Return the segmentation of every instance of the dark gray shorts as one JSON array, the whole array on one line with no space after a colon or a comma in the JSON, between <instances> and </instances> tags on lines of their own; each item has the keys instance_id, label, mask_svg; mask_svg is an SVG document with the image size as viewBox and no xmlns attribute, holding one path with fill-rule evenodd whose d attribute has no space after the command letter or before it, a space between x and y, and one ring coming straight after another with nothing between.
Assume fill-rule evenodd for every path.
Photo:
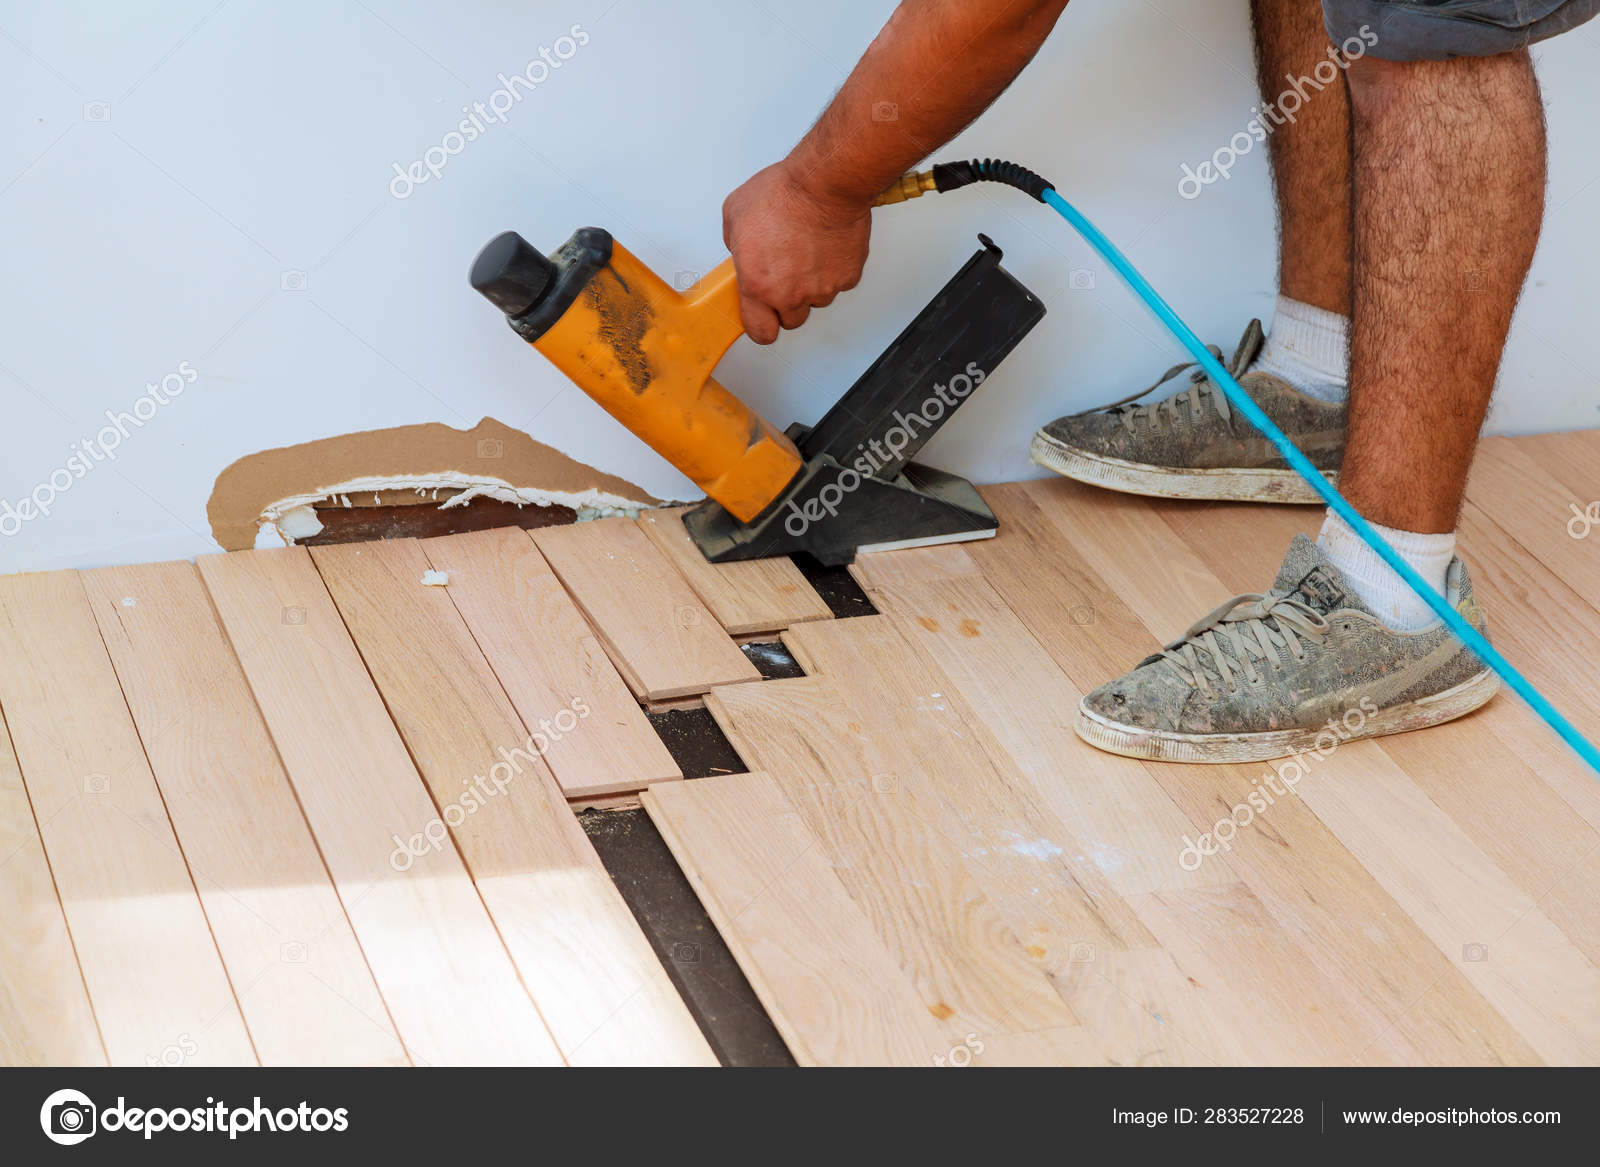
<instances>
[{"instance_id":1,"label":"dark gray shorts","mask_svg":"<svg viewBox=\"0 0 1600 1167\"><path fill-rule=\"evenodd\" d=\"M1326 27L1334 46L1342 45L1351 38L1366 39L1368 54L1391 61L1436 60L1465 56L1488 56L1520 49L1572 29L1600 13L1600 0L1322 0Z\"/></svg>"}]
</instances>

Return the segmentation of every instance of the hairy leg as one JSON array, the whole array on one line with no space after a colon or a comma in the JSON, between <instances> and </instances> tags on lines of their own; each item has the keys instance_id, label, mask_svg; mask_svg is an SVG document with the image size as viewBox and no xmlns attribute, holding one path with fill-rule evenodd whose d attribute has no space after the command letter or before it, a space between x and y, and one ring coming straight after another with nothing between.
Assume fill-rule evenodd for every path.
<instances>
[{"instance_id":1,"label":"hairy leg","mask_svg":"<svg viewBox=\"0 0 1600 1167\"><path fill-rule=\"evenodd\" d=\"M1349 99L1342 79L1318 91L1307 88L1305 103L1274 128L1268 140L1277 197L1280 238L1280 291L1283 296L1346 316L1351 314L1351 229L1350 118ZM1258 76L1263 103L1274 103L1292 86L1291 78L1310 77L1319 62L1328 61L1329 40L1324 26L1321 0L1252 0Z\"/></svg>"},{"instance_id":2,"label":"hairy leg","mask_svg":"<svg viewBox=\"0 0 1600 1167\"><path fill-rule=\"evenodd\" d=\"M1546 177L1543 109L1529 54L1523 51L1490 57L1402 63L1364 57L1347 71L1353 116L1355 234L1349 433L1340 487L1355 507L1371 521L1412 532L1443 533L1454 530L1476 440L1493 390L1504 342L1536 245L1542 220Z\"/></svg>"}]
</instances>

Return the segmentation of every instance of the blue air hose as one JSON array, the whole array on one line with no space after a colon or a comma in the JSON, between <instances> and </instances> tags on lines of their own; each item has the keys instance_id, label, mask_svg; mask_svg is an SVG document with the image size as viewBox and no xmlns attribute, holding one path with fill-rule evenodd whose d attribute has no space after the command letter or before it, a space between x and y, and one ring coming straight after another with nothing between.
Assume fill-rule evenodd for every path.
<instances>
[{"instance_id":1,"label":"blue air hose","mask_svg":"<svg viewBox=\"0 0 1600 1167\"><path fill-rule=\"evenodd\" d=\"M1016 164L993 159L939 164L923 175L909 175L887 193L882 202L899 201L931 190L945 191L979 181L993 181L1016 187L1054 209L1089 243L1187 350L1234 407L1271 441L1287 463L1314 489L1324 502L1414 590L1444 623L1600 776L1600 751L1442 595L1433 589L1370 525L1279 428L1123 254L1100 230L1038 174Z\"/></svg>"}]
</instances>

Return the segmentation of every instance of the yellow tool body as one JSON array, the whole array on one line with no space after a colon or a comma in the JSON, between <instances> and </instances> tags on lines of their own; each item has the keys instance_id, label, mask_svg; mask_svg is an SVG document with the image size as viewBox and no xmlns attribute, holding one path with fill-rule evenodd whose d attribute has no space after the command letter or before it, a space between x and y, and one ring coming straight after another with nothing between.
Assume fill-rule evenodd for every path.
<instances>
[{"instance_id":1,"label":"yellow tool body","mask_svg":"<svg viewBox=\"0 0 1600 1167\"><path fill-rule=\"evenodd\" d=\"M711 373L741 332L737 283L731 257L681 293L605 233L587 228L588 237L576 245L579 235L545 264L555 267L535 302L511 320L514 328L590 397L740 521L753 519L778 497L801 469L802 460L792 441L717 382ZM492 262L475 271L474 282L505 279L509 264L514 281L507 294L526 295L528 281L541 273L536 261L502 238L484 250ZM554 296L560 313L540 308Z\"/></svg>"}]
</instances>

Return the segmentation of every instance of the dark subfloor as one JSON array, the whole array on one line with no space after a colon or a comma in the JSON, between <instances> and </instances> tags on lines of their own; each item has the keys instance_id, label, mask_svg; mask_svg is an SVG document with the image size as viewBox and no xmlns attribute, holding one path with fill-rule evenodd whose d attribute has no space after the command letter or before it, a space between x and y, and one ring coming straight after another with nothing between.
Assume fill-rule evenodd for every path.
<instances>
[{"instance_id":1,"label":"dark subfloor","mask_svg":"<svg viewBox=\"0 0 1600 1167\"><path fill-rule=\"evenodd\" d=\"M795 1064L766 1012L645 810L584 811L579 818L602 860L719 1059L728 1066L787 1066ZM688 781L715 774L742 773L748 769L705 708L653 712L647 716ZM871 614L876 610L845 568L829 569L801 563L801 569L838 618ZM803 676L803 671L779 641L744 644L743 651L767 680Z\"/></svg>"}]
</instances>

